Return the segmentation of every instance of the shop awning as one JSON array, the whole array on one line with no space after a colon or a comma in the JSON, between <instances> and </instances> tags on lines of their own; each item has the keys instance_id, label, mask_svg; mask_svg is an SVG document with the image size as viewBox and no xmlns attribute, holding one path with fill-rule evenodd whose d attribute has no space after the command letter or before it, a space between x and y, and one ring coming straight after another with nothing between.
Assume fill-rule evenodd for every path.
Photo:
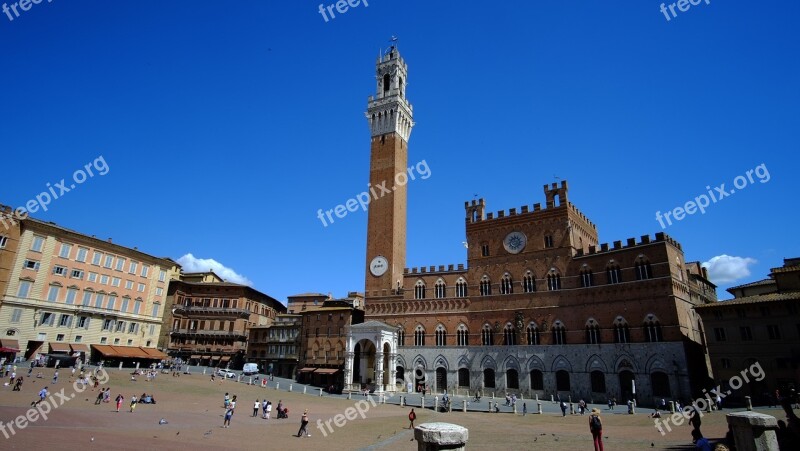
<instances>
[{"instance_id":1,"label":"shop awning","mask_svg":"<svg viewBox=\"0 0 800 451\"><path fill-rule=\"evenodd\" d=\"M221 358L221 362L225 362L230 361L231 357L229 356L222 356Z\"/></svg>"},{"instance_id":2,"label":"shop awning","mask_svg":"<svg viewBox=\"0 0 800 451\"><path fill-rule=\"evenodd\" d=\"M49 342L50 351L48 352L53 353L69 353L70 351L69 345L67 343L57 342Z\"/></svg>"},{"instance_id":3,"label":"shop awning","mask_svg":"<svg viewBox=\"0 0 800 451\"><path fill-rule=\"evenodd\" d=\"M318 369L317 368L305 367L307 368L303 368L298 372L303 373L309 373L313 372Z\"/></svg>"},{"instance_id":4,"label":"shop awning","mask_svg":"<svg viewBox=\"0 0 800 451\"><path fill-rule=\"evenodd\" d=\"M20 350L18 340L12 339L0 339L0 347L7 348L2 352L19 352Z\"/></svg>"},{"instance_id":5,"label":"shop awning","mask_svg":"<svg viewBox=\"0 0 800 451\"><path fill-rule=\"evenodd\" d=\"M90 351L89 346L85 344L71 343L73 344L69 344L72 353L80 352L82 352L89 353Z\"/></svg>"},{"instance_id":6,"label":"shop awning","mask_svg":"<svg viewBox=\"0 0 800 451\"><path fill-rule=\"evenodd\" d=\"M113 349L117 352L120 357L133 358L140 358L147 359L151 358L148 354L139 347L117 346L113 346Z\"/></svg>"},{"instance_id":7,"label":"shop awning","mask_svg":"<svg viewBox=\"0 0 800 451\"><path fill-rule=\"evenodd\" d=\"M321 369L317 369L315 373L316 374L334 374L340 371L340 369L330 369L325 368Z\"/></svg>"},{"instance_id":8,"label":"shop awning","mask_svg":"<svg viewBox=\"0 0 800 451\"><path fill-rule=\"evenodd\" d=\"M220 360L220 356L215 356L211 357L211 360L213 361Z\"/></svg>"},{"instance_id":9,"label":"shop awning","mask_svg":"<svg viewBox=\"0 0 800 451\"><path fill-rule=\"evenodd\" d=\"M94 344L90 346L105 357L117 357L118 353L111 346L107 345L94 345Z\"/></svg>"},{"instance_id":10,"label":"shop awning","mask_svg":"<svg viewBox=\"0 0 800 451\"><path fill-rule=\"evenodd\" d=\"M162 352L157 349L153 348L143 348L145 347L141 348L150 358L155 359L164 359L168 358L168 356Z\"/></svg>"},{"instance_id":11,"label":"shop awning","mask_svg":"<svg viewBox=\"0 0 800 451\"><path fill-rule=\"evenodd\" d=\"M201 359L201 356L199 355L192 355L191 354L190 359Z\"/></svg>"}]
</instances>

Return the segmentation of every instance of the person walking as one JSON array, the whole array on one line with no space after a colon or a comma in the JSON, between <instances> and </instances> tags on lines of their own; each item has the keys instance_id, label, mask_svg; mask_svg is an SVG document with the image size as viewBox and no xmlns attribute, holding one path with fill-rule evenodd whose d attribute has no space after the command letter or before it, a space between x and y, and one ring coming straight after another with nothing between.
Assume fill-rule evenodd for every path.
<instances>
[{"instance_id":1,"label":"person walking","mask_svg":"<svg viewBox=\"0 0 800 451\"><path fill-rule=\"evenodd\" d=\"M137 399L135 395L132 395L130 403L130 413L133 413L137 404Z\"/></svg>"},{"instance_id":2,"label":"person walking","mask_svg":"<svg viewBox=\"0 0 800 451\"><path fill-rule=\"evenodd\" d=\"M311 437L307 430L307 426L309 422L308 415L308 410L306 409L303 414L301 418L301 426L298 432L297 437L302 437L304 433L307 437Z\"/></svg>"},{"instance_id":3,"label":"person walking","mask_svg":"<svg viewBox=\"0 0 800 451\"><path fill-rule=\"evenodd\" d=\"M523 417L526 416L527 412L527 406L525 402L523 402Z\"/></svg>"},{"instance_id":4,"label":"person walking","mask_svg":"<svg viewBox=\"0 0 800 451\"><path fill-rule=\"evenodd\" d=\"M118 395L115 400L116 400L116 412L119 412L123 403L124 399L123 395L119 394Z\"/></svg>"},{"instance_id":5,"label":"person walking","mask_svg":"<svg viewBox=\"0 0 800 451\"><path fill-rule=\"evenodd\" d=\"M262 402L262 406L263 415L262 419L267 419L267 408L268 402L265 398Z\"/></svg>"},{"instance_id":6,"label":"person walking","mask_svg":"<svg viewBox=\"0 0 800 451\"><path fill-rule=\"evenodd\" d=\"M254 404L253 411L253 417L257 417L258 416L258 412L261 405L260 400L257 399Z\"/></svg>"},{"instance_id":7,"label":"person walking","mask_svg":"<svg viewBox=\"0 0 800 451\"><path fill-rule=\"evenodd\" d=\"M31 403L32 407L36 406L40 403L45 400L45 399L49 394L48 390L46 385L44 388L39 391L39 400Z\"/></svg>"},{"instance_id":8,"label":"person walking","mask_svg":"<svg viewBox=\"0 0 800 451\"><path fill-rule=\"evenodd\" d=\"M416 418L416 413L415 413L413 408L412 408L408 415L408 420L409 418L410 424L409 429L414 429L414 422Z\"/></svg>"},{"instance_id":9,"label":"person walking","mask_svg":"<svg viewBox=\"0 0 800 451\"><path fill-rule=\"evenodd\" d=\"M58 370L56 370L53 377L52 384L54 385L58 382L59 374Z\"/></svg>"},{"instance_id":10,"label":"person walking","mask_svg":"<svg viewBox=\"0 0 800 451\"><path fill-rule=\"evenodd\" d=\"M564 417L566 416L567 406L566 402L562 400L560 404L560 407L562 411L562 416Z\"/></svg>"},{"instance_id":11,"label":"person walking","mask_svg":"<svg viewBox=\"0 0 800 451\"><path fill-rule=\"evenodd\" d=\"M593 408L591 411L589 423L590 427L590 431L592 435L593 439L594 447L595 451L604 451L602 439L602 423L600 417L600 412L597 408Z\"/></svg>"}]
</instances>

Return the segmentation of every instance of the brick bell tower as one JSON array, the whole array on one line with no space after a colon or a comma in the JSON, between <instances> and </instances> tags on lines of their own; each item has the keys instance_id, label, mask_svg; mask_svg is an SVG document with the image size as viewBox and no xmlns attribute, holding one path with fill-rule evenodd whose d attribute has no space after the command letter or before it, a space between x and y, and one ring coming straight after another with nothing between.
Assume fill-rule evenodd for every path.
<instances>
[{"instance_id":1,"label":"brick bell tower","mask_svg":"<svg viewBox=\"0 0 800 451\"><path fill-rule=\"evenodd\" d=\"M407 172L408 142L413 125L412 108L405 96L407 80L407 65L393 45L377 60L376 67L377 94L369 97L367 116L371 133L370 182L369 190L373 195L368 212L365 294L368 299L377 291L379 295L390 294L401 285L406 261L406 239L407 187L403 176L398 177L399 183L395 182L397 174Z\"/></svg>"}]
</instances>

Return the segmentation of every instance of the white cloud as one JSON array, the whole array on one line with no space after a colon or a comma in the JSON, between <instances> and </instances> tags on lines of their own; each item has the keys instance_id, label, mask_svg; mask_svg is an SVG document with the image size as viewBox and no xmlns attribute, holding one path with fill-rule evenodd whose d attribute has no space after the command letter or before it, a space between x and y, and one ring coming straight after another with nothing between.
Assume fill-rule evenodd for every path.
<instances>
[{"instance_id":1,"label":"white cloud","mask_svg":"<svg viewBox=\"0 0 800 451\"><path fill-rule=\"evenodd\" d=\"M237 273L231 268L227 267L213 259L202 259L194 257L190 252L176 260L182 267L184 272L203 272L212 271L221 277L226 281L246 285L251 287L254 283L246 277Z\"/></svg>"},{"instance_id":2,"label":"white cloud","mask_svg":"<svg viewBox=\"0 0 800 451\"><path fill-rule=\"evenodd\" d=\"M723 254L712 258L708 261L701 264L708 269L709 279L716 284L727 284L746 277L750 276L751 273L749 267L757 262L754 258L730 256Z\"/></svg>"}]
</instances>

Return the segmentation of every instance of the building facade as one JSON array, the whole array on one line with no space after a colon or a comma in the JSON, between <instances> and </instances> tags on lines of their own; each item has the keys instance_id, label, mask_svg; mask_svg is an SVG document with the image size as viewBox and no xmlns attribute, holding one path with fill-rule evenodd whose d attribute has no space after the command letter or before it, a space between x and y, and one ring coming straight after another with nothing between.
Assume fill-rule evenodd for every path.
<instances>
[{"instance_id":1,"label":"building facade","mask_svg":"<svg viewBox=\"0 0 800 451\"><path fill-rule=\"evenodd\" d=\"M247 345L251 327L270 326L278 313L285 313L285 306L273 298L250 287L224 281L213 272L182 274L178 279L170 281L168 289L168 304L172 307L165 313L164 322L168 332L161 337L161 342L171 357L182 359L192 365L204 365L218 367L241 368L246 359Z\"/></svg>"},{"instance_id":2,"label":"building facade","mask_svg":"<svg viewBox=\"0 0 800 451\"><path fill-rule=\"evenodd\" d=\"M301 346L302 314L277 314L273 323L269 326L259 326L251 328L247 351L247 361L258 364L262 373L284 378L294 378L297 373Z\"/></svg>"},{"instance_id":3,"label":"building facade","mask_svg":"<svg viewBox=\"0 0 800 451\"><path fill-rule=\"evenodd\" d=\"M79 354L85 358L95 349L92 359L125 358L158 359L162 355L155 350L161 329L164 300L169 279L178 266L173 260L151 256L138 250L113 243L111 239L103 240L67 229L53 223L27 218L18 222L4 221L4 228L0 232L0 277L3 290L0 294L0 326L4 345L15 346L19 349L19 356L28 359L43 355Z\"/></svg>"},{"instance_id":4,"label":"building facade","mask_svg":"<svg viewBox=\"0 0 800 451\"><path fill-rule=\"evenodd\" d=\"M731 392L726 402L743 402L745 396L751 396L754 402L766 404L777 389L786 395L791 389L800 390L800 285L800 258L785 259L782 267L772 268L769 278L727 289L735 298L728 300L696 307L703 320L716 384ZM744 384L739 384L733 377L738 377ZM747 380L741 375L744 370Z\"/></svg>"},{"instance_id":5,"label":"building facade","mask_svg":"<svg viewBox=\"0 0 800 451\"><path fill-rule=\"evenodd\" d=\"M715 289L698 264L687 263L680 244L663 233L600 244L596 226L568 199L568 183L544 185L545 205L533 204L494 213L487 212L484 198L465 203L465 229L467 240L467 264L405 268L407 192L395 189L370 203L366 263L366 320L388 324L397 330L399 347L395 356L378 349L376 362L390 361L391 371L375 367L383 374L378 387L392 391L399 374L415 374L416 382L438 391L458 387L476 391L519 391L542 396L553 395L599 401L612 397L650 404L658 397L689 399L695 383L706 382L710 369L703 345L702 323L692 307L716 300ZM405 90L408 68L394 47L377 60L378 93L369 100L367 116L371 132L370 185L396 180L407 171L408 140L413 122ZM345 383L364 384L368 375L356 373L359 349L348 349ZM365 339L360 348L376 345Z\"/></svg>"}]
</instances>

